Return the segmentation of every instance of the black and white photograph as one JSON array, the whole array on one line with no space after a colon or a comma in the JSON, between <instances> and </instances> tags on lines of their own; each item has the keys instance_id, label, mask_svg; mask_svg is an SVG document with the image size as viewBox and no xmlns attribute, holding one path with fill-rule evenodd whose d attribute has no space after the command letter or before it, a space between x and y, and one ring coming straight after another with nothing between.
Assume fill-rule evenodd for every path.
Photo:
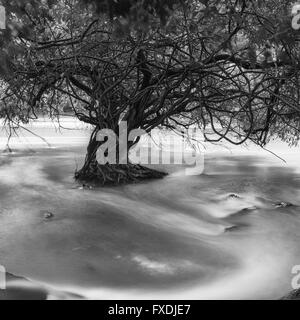
<instances>
[{"instance_id":1,"label":"black and white photograph","mask_svg":"<svg viewBox=\"0 0 300 320\"><path fill-rule=\"evenodd\" d=\"M167 315L172 320L198 313L188 301L300 300L300 1L282 0L0 0L0 300L95 300L109 303L100 318L143 319L148 314L155 320ZM144 301L149 307L134 305L132 301Z\"/></svg>"}]
</instances>

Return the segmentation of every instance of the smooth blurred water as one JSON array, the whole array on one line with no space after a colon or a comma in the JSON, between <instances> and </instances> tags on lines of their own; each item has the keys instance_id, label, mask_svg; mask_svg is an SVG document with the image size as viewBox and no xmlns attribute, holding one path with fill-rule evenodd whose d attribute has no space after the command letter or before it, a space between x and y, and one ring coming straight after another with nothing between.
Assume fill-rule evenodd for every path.
<instances>
[{"instance_id":1,"label":"smooth blurred water","mask_svg":"<svg viewBox=\"0 0 300 320\"><path fill-rule=\"evenodd\" d=\"M299 207L300 176L296 163L299 159L297 151L286 156L290 160L287 165L272 156L241 153L219 151L206 153L204 174L196 176L175 175L183 168L173 166L170 175L163 180L112 188L86 189L73 182L74 169L82 163L85 148L82 142L77 145L68 141L68 145L55 144L55 148L25 147L17 150L12 154L3 154L0 159L0 263L10 273L31 280L31 282L13 278L8 281L8 291L13 287L15 293L28 289L46 292L45 297L61 299L72 297L104 299L270 299L279 298L291 290L292 266L300 264L300 211ZM282 201L291 202L294 206L283 208L276 208L275 204ZM46 218L50 212L54 217ZM72 139L78 142L73 133Z\"/></svg>"}]
</instances>

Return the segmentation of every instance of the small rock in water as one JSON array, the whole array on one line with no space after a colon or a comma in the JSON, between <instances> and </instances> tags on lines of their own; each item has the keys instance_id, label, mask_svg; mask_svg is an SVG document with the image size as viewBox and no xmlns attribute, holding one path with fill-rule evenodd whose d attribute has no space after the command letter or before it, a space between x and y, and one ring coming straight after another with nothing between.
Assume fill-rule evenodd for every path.
<instances>
[{"instance_id":1,"label":"small rock in water","mask_svg":"<svg viewBox=\"0 0 300 320\"><path fill-rule=\"evenodd\" d=\"M48 211L44 213L44 218L46 219L50 219L54 217L54 214L50 212L48 212Z\"/></svg>"},{"instance_id":2,"label":"small rock in water","mask_svg":"<svg viewBox=\"0 0 300 320\"><path fill-rule=\"evenodd\" d=\"M235 194L231 194L227 197L230 198L240 199L240 196L239 196Z\"/></svg>"},{"instance_id":3,"label":"small rock in water","mask_svg":"<svg viewBox=\"0 0 300 320\"><path fill-rule=\"evenodd\" d=\"M238 226L234 225L234 226L227 227L225 228L225 232L229 232L234 231L238 229Z\"/></svg>"},{"instance_id":4,"label":"small rock in water","mask_svg":"<svg viewBox=\"0 0 300 320\"><path fill-rule=\"evenodd\" d=\"M246 209L250 211L258 210L258 207L254 206L250 207Z\"/></svg>"},{"instance_id":5,"label":"small rock in water","mask_svg":"<svg viewBox=\"0 0 300 320\"><path fill-rule=\"evenodd\" d=\"M77 189L82 190L89 189L90 190L94 188L90 185L84 184Z\"/></svg>"},{"instance_id":6,"label":"small rock in water","mask_svg":"<svg viewBox=\"0 0 300 320\"><path fill-rule=\"evenodd\" d=\"M242 209L242 210L240 211L245 213L250 211L254 211L258 209L256 206L252 206L254 207L250 207Z\"/></svg>"},{"instance_id":7,"label":"small rock in water","mask_svg":"<svg viewBox=\"0 0 300 320\"><path fill-rule=\"evenodd\" d=\"M276 208L283 208L292 207L293 205L294 204L283 202L279 202L281 203L277 203L275 204Z\"/></svg>"}]
</instances>

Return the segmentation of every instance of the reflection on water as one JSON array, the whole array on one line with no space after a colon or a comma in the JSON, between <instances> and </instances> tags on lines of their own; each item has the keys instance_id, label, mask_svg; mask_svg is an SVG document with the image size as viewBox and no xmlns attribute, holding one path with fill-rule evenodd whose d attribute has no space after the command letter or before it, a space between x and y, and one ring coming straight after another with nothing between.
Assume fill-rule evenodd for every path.
<instances>
[{"instance_id":1,"label":"reflection on water","mask_svg":"<svg viewBox=\"0 0 300 320\"><path fill-rule=\"evenodd\" d=\"M7 294L21 294L23 289L50 298L77 297L107 299L227 299L279 298L290 290L292 265L300 264L299 232L300 222L299 198L300 176L292 167L275 165L266 158L238 156L207 156L204 175L198 176L170 176L163 180L148 182L143 184L91 190L81 188L72 179L75 168L82 160L84 148L57 148L23 152L2 156L0 160L0 262L11 273L31 280L9 277ZM283 201L295 205L283 208L273 205Z\"/></svg>"}]
</instances>

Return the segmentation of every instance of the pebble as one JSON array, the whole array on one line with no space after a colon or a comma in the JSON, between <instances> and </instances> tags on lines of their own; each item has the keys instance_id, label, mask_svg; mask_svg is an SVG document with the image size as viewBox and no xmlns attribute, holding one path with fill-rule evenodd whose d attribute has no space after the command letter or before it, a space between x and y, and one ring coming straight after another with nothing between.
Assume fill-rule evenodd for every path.
<instances>
[{"instance_id":1,"label":"pebble","mask_svg":"<svg viewBox=\"0 0 300 320\"><path fill-rule=\"evenodd\" d=\"M281 203L277 203L275 204L276 208L284 208L291 207L294 205L290 203L280 202Z\"/></svg>"},{"instance_id":2,"label":"pebble","mask_svg":"<svg viewBox=\"0 0 300 320\"><path fill-rule=\"evenodd\" d=\"M45 212L44 215L45 220L46 219L50 219L54 217L54 214L50 212Z\"/></svg>"},{"instance_id":3,"label":"pebble","mask_svg":"<svg viewBox=\"0 0 300 320\"><path fill-rule=\"evenodd\" d=\"M226 227L224 231L227 232L229 232L234 231L238 229L238 226L234 225L235 226Z\"/></svg>"},{"instance_id":4,"label":"pebble","mask_svg":"<svg viewBox=\"0 0 300 320\"><path fill-rule=\"evenodd\" d=\"M239 196L235 194L231 194L227 197L230 198L240 199L240 196Z\"/></svg>"}]
</instances>

